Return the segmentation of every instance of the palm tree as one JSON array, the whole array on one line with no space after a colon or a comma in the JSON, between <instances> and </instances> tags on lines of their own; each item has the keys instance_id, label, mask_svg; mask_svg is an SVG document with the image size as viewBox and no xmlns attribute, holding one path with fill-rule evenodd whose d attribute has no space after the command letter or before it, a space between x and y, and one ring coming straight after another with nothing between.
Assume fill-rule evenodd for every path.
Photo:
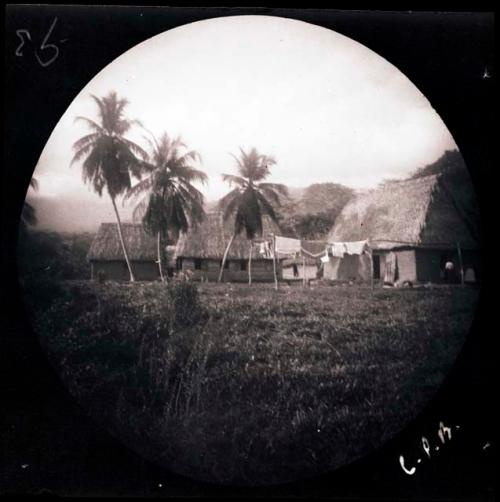
<instances>
[{"instance_id":1,"label":"palm tree","mask_svg":"<svg viewBox=\"0 0 500 502\"><path fill-rule=\"evenodd\" d=\"M262 182L270 173L269 167L277 163L273 157L260 154L253 147L248 154L240 147L240 158L232 155L237 164L239 176L226 174L222 175L223 180L235 187L219 201L219 206L223 211L225 222L234 215L234 230L225 250L219 274L218 281L221 282L225 264L230 247L235 237L245 231L248 239L253 239L257 236L261 236L263 227L262 222L262 217L267 214L278 226L278 217L273 206L281 205L280 195L287 196L287 190L286 185ZM249 282L251 282L250 267L249 268Z\"/></svg>"},{"instance_id":2,"label":"palm tree","mask_svg":"<svg viewBox=\"0 0 500 502\"><path fill-rule=\"evenodd\" d=\"M154 136L152 142L147 138L151 151L150 162L143 162L143 169L149 174L126 192L126 199L134 198L138 202L134 210L134 219L142 218L145 230L157 236L157 247L159 272L161 280L165 281L162 268L162 243L168 239L176 239L180 232L187 232L190 226L202 222L205 213L203 207L204 199L202 193L191 184L195 182L206 183L207 177L205 173L193 167L191 163L201 160L199 154L192 150L181 153L181 149L187 148L180 138L171 139L165 132L158 141Z\"/></svg>"},{"instance_id":3,"label":"palm tree","mask_svg":"<svg viewBox=\"0 0 500 502\"><path fill-rule=\"evenodd\" d=\"M123 112L128 104L126 99L117 97L116 92L112 92L101 98L91 96L97 105L99 121L97 122L86 117L76 117L75 121L82 121L88 126L91 132L81 138L73 144L74 155L71 164L83 160L82 167L83 181L89 183L97 194L101 196L105 188L110 196L117 221L119 237L132 282L135 280L128 253L123 237L122 228L120 218L116 205L116 198L124 194L131 186L131 175L140 178L141 168L141 160L147 159L147 153L137 144L127 139L125 135L133 125L141 125L138 121L128 119Z\"/></svg>"},{"instance_id":4,"label":"palm tree","mask_svg":"<svg viewBox=\"0 0 500 502\"><path fill-rule=\"evenodd\" d=\"M37 224L36 210L31 204L25 201L22 209L20 227L21 225L21 231L25 231L29 226L33 226ZM28 191L31 187L34 191L38 191L38 182L35 177L32 177L30 181Z\"/></svg>"}]
</instances>

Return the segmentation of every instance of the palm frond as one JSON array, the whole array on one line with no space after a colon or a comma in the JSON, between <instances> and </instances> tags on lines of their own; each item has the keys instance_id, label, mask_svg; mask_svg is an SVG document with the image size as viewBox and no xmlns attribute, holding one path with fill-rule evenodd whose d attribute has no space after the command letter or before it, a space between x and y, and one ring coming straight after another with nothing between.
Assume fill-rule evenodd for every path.
<instances>
[{"instance_id":1,"label":"palm frond","mask_svg":"<svg viewBox=\"0 0 500 502\"><path fill-rule=\"evenodd\" d=\"M74 122L82 122L86 123L88 127L96 132L101 134L105 134L105 132L103 128L93 120L86 117L81 116L77 116L76 118L75 116Z\"/></svg>"},{"instance_id":2,"label":"palm frond","mask_svg":"<svg viewBox=\"0 0 500 502\"><path fill-rule=\"evenodd\" d=\"M149 200L150 198L149 194L147 194L138 202L133 210L132 214L132 218L134 222L138 222L143 220L144 217L149 204Z\"/></svg>"},{"instance_id":3,"label":"palm frond","mask_svg":"<svg viewBox=\"0 0 500 502\"><path fill-rule=\"evenodd\" d=\"M89 134L82 137L78 140L73 143L72 148L75 152L89 145L93 144L97 141L99 137L99 133L95 132Z\"/></svg>"},{"instance_id":4,"label":"palm frond","mask_svg":"<svg viewBox=\"0 0 500 502\"><path fill-rule=\"evenodd\" d=\"M120 138L120 141L124 143L129 149L131 151L135 154L140 156L142 160L148 160L149 158L149 154L139 145L134 142L129 140L126 138Z\"/></svg>"},{"instance_id":5,"label":"palm frond","mask_svg":"<svg viewBox=\"0 0 500 502\"><path fill-rule=\"evenodd\" d=\"M227 174L221 174L223 181L227 182L230 186L236 185L237 187L244 188L246 187L248 182L243 177Z\"/></svg>"},{"instance_id":6,"label":"palm frond","mask_svg":"<svg viewBox=\"0 0 500 502\"><path fill-rule=\"evenodd\" d=\"M140 181L128 189L124 196L124 201L127 200L134 199L143 194L150 191L153 183L152 175Z\"/></svg>"},{"instance_id":7,"label":"palm frond","mask_svg":"<svg viewBox=\"0 0 500 502\"><path fill-rule=\"evenodd\" d=\"M283 196L288 196L288 190L287 186L283 184L274 183L270 183L264 182L266 183L259 183L257 188L261 188L265 190L271 190L278 193Z\"/></svg>"},{"instance_id":8,"label":"palm frond","mask_svg":"<svg viewBox=\"0 0 500 502\"><path fill-rule=\"evenodd\" d=\"M240 188L235 188L221 198L218 203L218 207L224 212L225 217L230 215L234 211L236 202L239 197L240 197L242 193Z\"/></svg>"},{"instance_id":9,"label":"palm frond","mask_svg":"<svg viewBox=\"0 0 500 502\"><path fill-rule=\"evenodd\" d=\"M235 233L240 234L244 230L248 239L252 239L256 236L262 234L262 216L260 206L257 197L257 192L249 187L245 191L239 200L239 203L237 207L235 219Z\"/></svg>"},{"instance_id":10,"label":"palm frond","mask_svg":"<svg viewBox=\"0 0 500 502\"><path fill-rule=\"evenodd\" d=\"M273 207L266 198L262 194L257 191L256 192L256 197L261 208L263 214L267 214L271 219L274 223L278 224L278 217Z\"/></svg>"}]
</instances>

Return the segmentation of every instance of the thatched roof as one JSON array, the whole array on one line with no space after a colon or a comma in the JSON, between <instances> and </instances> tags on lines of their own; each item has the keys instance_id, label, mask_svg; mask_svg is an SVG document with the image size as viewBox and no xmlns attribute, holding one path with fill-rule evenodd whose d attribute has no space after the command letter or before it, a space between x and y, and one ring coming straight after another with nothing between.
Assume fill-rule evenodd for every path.
<instances>
[{"instance_id":1,"label":"thatched roof","mask_svg":"<svg viewBox=\"0 0 500 502\"><path fill-rule=\"evenodd\" d=\"M437 174L415 179L387 183L376 189L370 190L356 197L346 204L328 237L329 242L342 241L356 241L370 239L373 249L387 249L408 246L435 248L455 247L458 240L464 249L475 249L478 244L471 234L460 211L456 208L464 194L453 194L453 199L442 187ZM471 187L470 197L475 197Z\"/></svg>"},{"instance_id":2,"label":"thatched roof","mask_svg":"<svg viewBox=\"0 0 500 502\"><path fill-rule=\"evenodd\" d=\"M224 223L223 219L223 215L221 211L213 211L206 214L204 221L196 227L192 228L187 234L181 234L177 243L176 254L177 257L214 259L222 259L225 249L233 231L233 221L229 220ZM247 259L249 256L249 243L244 233L234 239L228 255L228 259ZM280 234L279 228L268 217L263 216L263 239L273 233ZM256 259L262 258L254 247L253 258Z\"/></svg>"},{"instance_id":3,"label":"thatched roof","mask_svg":"<svg viewBox=\"0 0 500 502\"><path fill-rule=\"evenodd\" d=\"M117 223L102 223L92 243L87 256L87 260L101 260L105 261L120 260L124 260L124 256L119 237ZM142 261L157 260L157 254L156 241L155 237L150 235L145 232L141 224L126 223L122 223L122 230L123 236L130 260L138 260Z\"/></svg>"}]
</instances>

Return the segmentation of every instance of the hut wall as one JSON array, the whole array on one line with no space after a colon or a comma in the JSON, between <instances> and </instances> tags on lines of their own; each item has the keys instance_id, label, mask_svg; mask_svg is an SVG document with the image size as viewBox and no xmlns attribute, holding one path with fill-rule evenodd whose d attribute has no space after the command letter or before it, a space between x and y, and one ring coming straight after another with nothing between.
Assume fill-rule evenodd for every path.
<instances>
[{"instance_id":1,"label":"hut wall","mask_svg":"<svg viewBox=\"0 0 500 502\"><path fill-rule=\"evenodd\" d=\"M128 281L130 277L127 265L125 260L111 260L107 261L101 260L96 260L91 262L91 278L94 280L98 279L98 274L99 270L103 271L107 280L124 281ZM136 280L147 281L159 279L159 272L157 264L152 261L132 261L131 263L134 274Z\"/></svg>"},{"instance_id":2,"label":"hut wall","mask_svg":"<svg viewBox=\"0 0 500 502\"><path fill-rule=\"evenodd\" d=\"M212 282L217 281L220 269L221 260L209 259L200 259L200 261L193 258L182 258L181 265L181 271L191 271L193 280L206 280ZM223 280L227 281L244 282L248 281L248 259L243 260L245 269L242 271L242 260L228 259L227 266L224 271ZM257 282L262 281L270 281L274 280L272 260L252 259L252 280ZM197 264L201 268L195 268ZM278 266L278 278L280 269Z\"/></svg>"},{"instance_id":3,"label":"hut wall","mask_svg":"<svg viewBox=\"0 0 500 502\"><path fill-rule=\"evenodd\" d=\"M93 280L99 279L98 278L99 271L104 272L106 280L125 281L130 278L126 262L124 261L115 260L111 261L97 260L91 262L91 276Z\"/></svg>"},{"instance_id":4,"label":"hut wall","mask_svg":"<svg viewBox=\"0 0 500 502\"><path fill-rule=\"evenodd\" d=\"M292 279L303 279L305 274L305 279L316 279L317 269L316 265L306 265L305 268L300 264L297 264L298 275L296 278L294 275L292 266L288 266L283 268L282 275L283 279L289 280Z\"/></svg>"},{"instance_id":5,"label":"hut wall","mask_svg":"<svg viewBox=\"0 0 500 502\"><path fill-rule=\"evenodd\" d=\"M369 281L371 277L370 258L364 254L362 255L346 255L342 258L334 257L330 257L329 262L324 264L324 278L332 280L356 280Z\"/></svg>"},{"instance_id":6,"label":"hut wall","mask_svg":"<svg viewBox=\"0 0 500 502\"><path fill-rule=\"evenodd\" d=\"M151 261L133 261L132 266L133 270L136 280L147 281L153 281L159 279L159 271L158 266L155 262ZM164 265L164 274L166 274L166 268Z\"/></svg>"}]
</instances>

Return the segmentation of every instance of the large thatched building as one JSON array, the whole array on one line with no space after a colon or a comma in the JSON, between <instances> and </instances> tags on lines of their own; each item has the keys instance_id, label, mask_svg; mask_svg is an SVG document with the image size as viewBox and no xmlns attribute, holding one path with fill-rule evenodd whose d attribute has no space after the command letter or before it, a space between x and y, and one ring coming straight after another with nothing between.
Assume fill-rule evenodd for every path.
<instances>
[{"instance_id":1,"label":"large thatched building","mask_svg":"<svg viewBox=\"0 0 500 502\"><path fill-rule=\"evenodd\" d=\"M233 223L230 219L224 223L222 211L213 211L207 213L203 222L186 233L180 236L176 247L177 269L183 272L191 272L193 280L204 280L213 281L217 280L225 249L233 231ZM243 234L233 240L226 261L223 278L224 281L248 281L248 261L250 254L250 243ZM260 244L254 244L252 253L251 272L253 281L274 281L273 260L260 253ZM279 229L268 218L263 217L263 239L274 233L279 233ZM281 269L280 260L277 264L277 277L281 279Z\"/></svg>"},{"instance_id":2,"label":"large thatched building","mask_svg":"<svg viewBox=\"0 0 500 502\"><path fill-rule=\"evenodd\" d=\"M87 259L91 265L91 279L97 279L101 270L107 280L129 280L129 273L120 242L117 223L102 223L99 228L87 255ZM139 280L155 280L159 278L159 270L157 262L157 243L156 238L145 232L141 224L122 223L122 232L135 278ZM165 274L173 264L169 261L164 264Z\"/></svg>"},{"instance_id":3,"label":"large thatched building","mask_svg":"<svg viewBox=\"0 0 500 502\"><path fill-rule=\"evenodd\" d=\"M466 279L477 279L479 272L478 240L466 210L474 200L474 190L454 192L444 185L438 174L409 180L387 183L354 198L344 207L328 237L328 242L344 242L368 240L373 251L373 267L369 254L345 256L345 258L331 258L324 268L324 277L331 279L353 279L370 280L372 272L375 280L390 282L454 282L459 280L462 268Z\"/></svg>"}]
</instances>

